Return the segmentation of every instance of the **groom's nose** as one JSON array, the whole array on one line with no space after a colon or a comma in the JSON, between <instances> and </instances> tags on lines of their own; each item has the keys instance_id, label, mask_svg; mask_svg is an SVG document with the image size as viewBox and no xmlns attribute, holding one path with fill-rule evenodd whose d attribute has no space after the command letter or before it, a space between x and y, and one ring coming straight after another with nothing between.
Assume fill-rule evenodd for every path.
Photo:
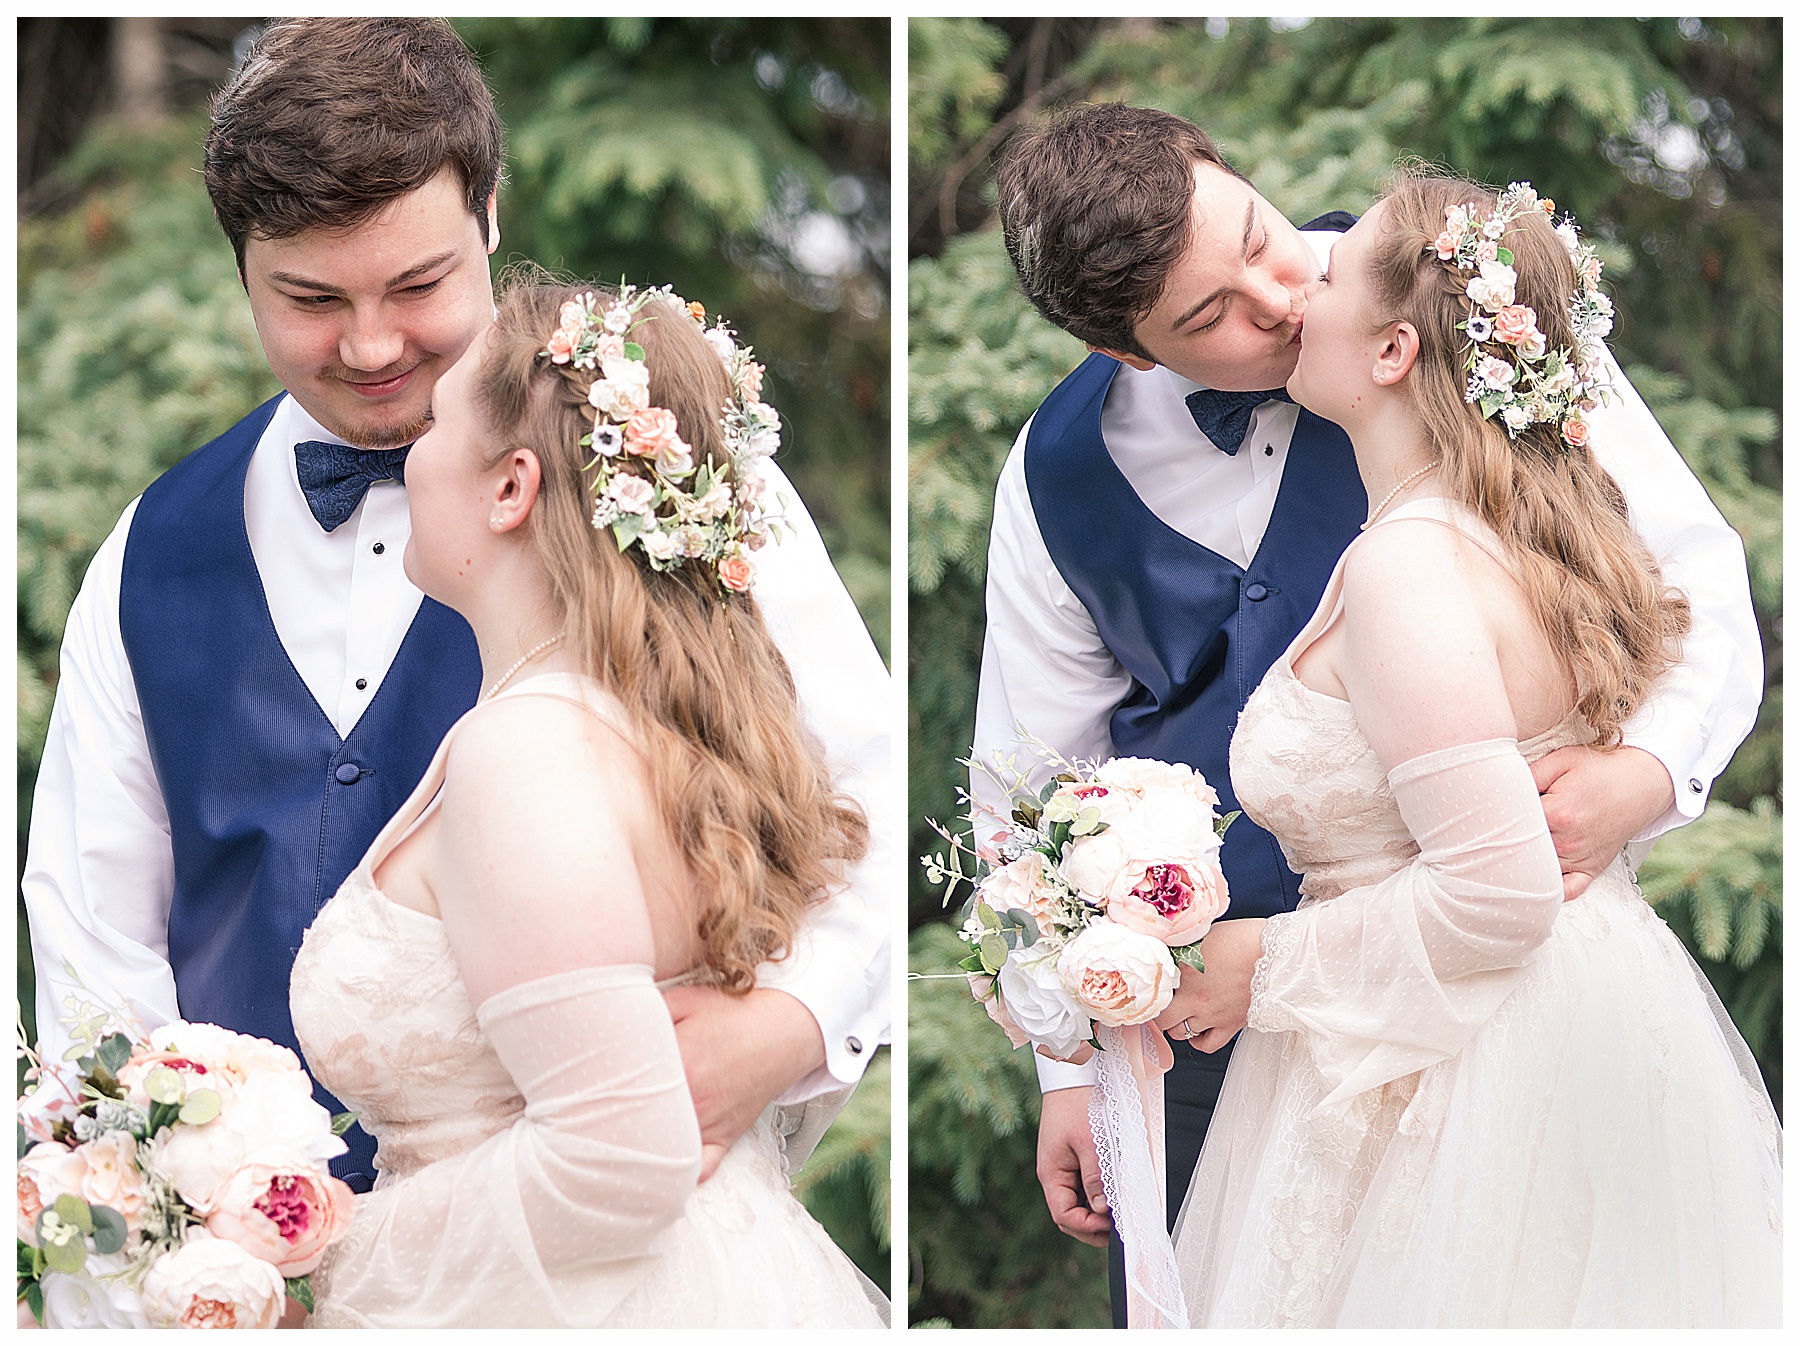
<instances>
[{"instance_id":1,"label":"groom's nose","mask_svg":"<svg viewBox=\"0 0 1800 1346\"><path fill-rule=\"evenodd\" d=\"M1276 278L1269 276L1253 276L1246 295L1250 302L1255 319L1263 328L1273 328L1296 317L1305 306L1304 292L1294 292Z\"/></svg>"},{"instance_id":2,"label":"groom's nose","mask_svg":"<svg viewBox=\"0 0 1800 1346\"><path fill-rule=\"evenodd\" d=\"M382 370L399 362L405 349L405 337L396 324L389 321L378 306L373 312L351 311L339 340L339 358L348 368L369 372Z\"/></svg>"}]
</instances>

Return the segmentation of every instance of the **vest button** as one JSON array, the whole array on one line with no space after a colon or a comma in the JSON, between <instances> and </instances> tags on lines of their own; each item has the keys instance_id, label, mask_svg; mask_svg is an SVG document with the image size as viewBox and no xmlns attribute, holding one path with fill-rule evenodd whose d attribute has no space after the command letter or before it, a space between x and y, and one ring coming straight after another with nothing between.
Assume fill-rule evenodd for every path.
<instances>
[{"instance_id":1,"label":"vest button","mask_svg":"<svg viewBox=\"0 0 1800 1346\"><path fill-rule=\"evenodd\" d=\"M342 784L348 785L356 782L361 777L361 768L353 763L345 762L337 767L334 774L337 781Z\"/></svg>"},{"instance_id":2,"label":"vest button","mask_svg":"<svg viewBox=\"0 0 1800 1346\"><path fill-rule=\"evenodd\" d=\"M361 691L366 690L368 684L366 678L357 678L354 684L356 690Z\"/></svg>"},{"instance_id":3,"label":"vest button","mask_svg":"<svg viewBox=\"0 0 1800 1346\"><path fill-rule=\"evenodd\" d=\"M380 555L384 553L385 549L383 542L378 541L373 544L372 550L375 555Z\"/></svg>"},{"instance_id":4,"label":"vest button","mask_svg":"<svg viewBox=\"0 0 1800 1346\"><path fill-rule=\"evenodd\" d=\"M1243 592L1245 597L1250 600L1259 602L1265 599L1270 591L1267 586L1259 582L1253 582L1246 586Z\"/></svg>"}]
</instances>

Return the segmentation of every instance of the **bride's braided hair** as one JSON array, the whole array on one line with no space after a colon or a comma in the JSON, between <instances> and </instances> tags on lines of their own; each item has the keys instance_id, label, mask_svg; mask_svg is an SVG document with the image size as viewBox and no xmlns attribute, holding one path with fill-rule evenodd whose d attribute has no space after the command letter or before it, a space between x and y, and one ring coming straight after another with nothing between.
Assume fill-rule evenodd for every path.
<instances>
[{"instance_id":1,"label":"bride's braided hair","mask_svg":"<svg viewBox=\"0 0 1800 1346\"><path fill-rule=\"evenodd\" d=\"M639 736L661 816L688 867L702 964L727 991L750 991L757 963L790 947L806 908L842 882L842 867L865 854L868 828L862 809L834 791L821 752L803 725L791 674L751 595L724 592L709 568L696 561L658 572L590 525L594 502L582 439L594 426L586 390L593 379L538 357L565 301L603 287L548 284L532 270L510 278L499 299L496 323L478 374L476 395L501 450L529 446L540 460L541 486L528 525L566 626L567 644L585 671L622 702ZM732 391L720 360L695 323L671 311L668 321L645 321L632 336L644 347L652 404L672 410L697 459L725 460L718 418Z\"/></svg>"},{"instance_id":2,"label":"bride's braided hair","mask_svg":"<svg viewBox=\"0 0 1800 1346\"><path fill-rule=\"evenodd\" d=\"M1407 383L1429 440L1441 453L1440 477L1450 495L1477 512L1499 535L1534 615L1576 684L1578 708L1603 745L1617 744L1623 722L1644 702L1655 679L1675 661L1691 620L1687 598L1665 585L1658 565L1629 522L1624 495L1586 446L1572 447L1551 423L1530 424L1513 438L1466 401L1463 355L1469 340L1456 326L1470 316L1465 277L1439 260L1435 243L1449 207L1473 203L1485 215L1495 207L1495 191L1411 165L1398 173L1384 198L1381 231L1371 255L1378 328L1403 319L1420 333L1419 354ZM1569 252L1544 213L1533 209L1510 224L1503 244L1513 252L1518 304L1531 306L1549 347L1574 347L1568 304L1577 284Z\"/></svg>"}]
</instances>

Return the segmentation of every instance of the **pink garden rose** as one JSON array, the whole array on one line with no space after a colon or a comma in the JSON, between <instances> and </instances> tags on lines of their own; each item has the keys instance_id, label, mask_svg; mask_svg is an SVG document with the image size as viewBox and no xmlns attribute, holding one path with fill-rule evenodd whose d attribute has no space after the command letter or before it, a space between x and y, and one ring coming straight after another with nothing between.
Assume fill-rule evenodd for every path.
<instances>
[{"instance_id":1,"label":"pink garden rose","mask_svg":"<svg viewBox=\"0 0 1800 1346\"><path fill-rule=\"evenodd\" d=\"M1567 443L1576 448L1586 447L1589 440L1589 427L1587 422L1578 418L1570 418L1562 424L1562 436Z\"/></svg>"},{"instance_id":2,"label":"pink garden rose","mask_svg":"<svg viewBox=\"0 0 1800 1346\"><path fill-rule=\"evenodd\" d=\"M978 887L979 896L996 910L1008 909L1021 911L1031 916L1043 932L1049 933L1051 910L1058 892L1051 882L1049 863L1040 852L1030 851L1011 862L992 871Z\"/></svg>"},{"instance_id":3,"label":"pink garden rose","mask_svg":"<svg viewBox=\"0 0 1800 1346\"><path fill-rule=\"evenodd\" d=\"M637 476L621 472L609 482L606 493L624 513L645 514L650 512L656 490L649 481Z\"/></svg>"},{"instance_id":4,"label":"pink garden rose","mask_svg":"<svg viewBox=\"0 0 1800 1346\"><path fill-rule=\"evenodd\" d=\"M554 364L568 364L575 343L573 335L565 329L559 327L548 339L546 347Z\"/></svg>"},{"instance_id":5,"label":"pink garden rose","mask_svg":"<svg viewBox=\"0 0 1800 1346\"><path fill-rule=\"evenodd\" d=\"M1209 855L1159 861L1143 867L1142 877L1130 890L1108 901L1107 916L1127 928L1152 937L1174 949L1196 943L1225 911L1228 904L1226 882L1215 856Z\"/></svg>"},{"instance_id":6,"label":"pink garden rose","mask_svg":"<svg viewBox=\"0 0 1800 1346\"><path fill-rule=\"evenodd\" d=\"M197 1235L181 1247L156 1259L146 1274L141 1288L145 1314L155 1326L190 1328L274 1328L285 1308L286 1288L276 1268L230 1240Z\"/></svg>"},{"instance_id":7,"label":"pink garden rose","mask_svg":"<svg viewBox=\"0 0 1800 1346\"><path fill-rule=\"evenodd\" d=\"M596 339L594 354L597 365L603 369L616 362L624 361L625 357L623 337L610 333L604 333Z\"/></svg>"},{"instance_id":8,"label":"pink garden rose","mask_svg":"<svg viewBox=\"0 0 1800 1346\"><path fill-rule=\"evenodd\" d=\"M18 1208L18 1237L34 1245L36 1241L35 1223L41 1211L63 1195L81 1195L82 1181L86 1174L86 1162L81 1154L60 1143L43 1142L33 1146L17 1163Z\"/></svg>"},{"instance_id":9,"label":"pink garden rose","mask_svg":"<svg viewBox=\"0 0 1800 1346\"><path fill-rule=\"evenodd\" d=\"M225 1184L206 1226L217 1238L231 1240L275 1267L283 1277L303 1276L316 1268L327 1247L349 1229L354 1197L345 1183L318 1170L303 1154L274 1147L254 1152Z\"/></svg>"},{"instance_id":10,"label":"pink garden rose","mask_svg":"<svg viewBox=\"0 0 1800 1346\"><path fill-rule=\"evenodd\" d=\"M79 1155L86 1162L79 1193L90 1204L111 1207L125 1219L129 1231L139 1230L145 1195L142 1177L136 1165L137 1144L133 1136L125 1131L111 1131L82 1146Z\"/></svg>"},{"instance_id":11,"label":"pink garden rose","mask_svg":"<svg viewBox=\"0 0 1800 1346\"><path fill-rule=\"evenodd\" d=\"M1485 239L1477 245L1476 254L1477 264L1498 261L1498 243L1492 240Z\"/></svg>"}]
</instances>

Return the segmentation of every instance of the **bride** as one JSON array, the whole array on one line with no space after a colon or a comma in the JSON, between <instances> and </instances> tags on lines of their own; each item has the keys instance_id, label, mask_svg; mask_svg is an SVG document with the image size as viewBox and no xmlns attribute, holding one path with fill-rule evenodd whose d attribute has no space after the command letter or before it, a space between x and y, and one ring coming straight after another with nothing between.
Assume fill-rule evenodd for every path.
<instances>
[{"instance_id":1,"label":"bride","mask_svg":"<svg viewBox=\"0 0 1800 1346\"><path fill-rule=\"evenodd\" d=\"M308 931L291 979L292 1017L311 1070L379 1139L381 1178L357 1204L352 1231L315 1275L317 1326L880 1326L887 1305L791 1194L769 1110L699 1185L703 1147L661 987L685 981L748 992L758 963L790 942L807 909L866 846L866 818L833 789L803 726L788 672L751 597L755 551L769 530L758 460L775 416L759 399L761 371L725 330L665 291L596 292L520 283L501 298L494 325L436 386L433 424L406 464L413 531L404 559L408 579L467 618L481 646L485 694L445 738L420 785Z\"/></svg>"},{"instance_id":2,"label":"bride","mask_svg":"<svg viewBox=\"0 0 1800 1346\"><path fill-rule=\"evenodd\" d=\"M1374 509L1308 623L1244 708L1232 744L1231 774L1244 810L1278 836L1291 866L1305 875L1300 909L1265 922L1249 1014L1176 1233L1191 1320L1213 1326L1774 1326L1781 1321L1781 1135L1755 1065L1700 971L1644 901L1622 856L1579 898L1563 903L1559 868L1528 763L1565 744L1612 743L1687 631L1688 611L1629 528L1622 495L1586 449L1585 420L1610 305L1597 293L1598 265L1526 186L1497 195L1461 181L1408 175L1336 245L1323 289L1310 302L1291 392L1302 405L1346 427Z\"/></svg>"}]
</instances>

